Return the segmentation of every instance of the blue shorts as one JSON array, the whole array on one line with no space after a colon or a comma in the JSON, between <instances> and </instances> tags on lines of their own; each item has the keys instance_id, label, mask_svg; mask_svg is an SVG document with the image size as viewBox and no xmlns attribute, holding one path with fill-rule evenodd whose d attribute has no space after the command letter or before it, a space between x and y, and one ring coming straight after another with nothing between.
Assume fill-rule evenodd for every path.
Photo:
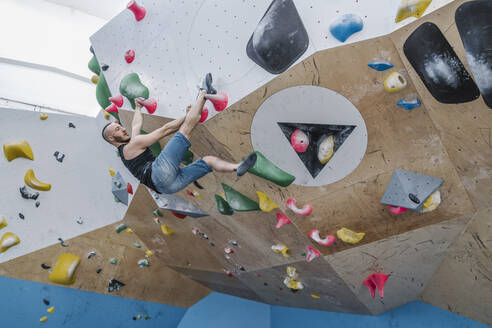
<instances>
[{"instance_id":1,"label":"blue shorts","mask_svg":"<svg viewBox=\"0 0 492 328\"><path fill-rule=\"evenodd\" d=\"M212 168L201 158L181 169L180 164L184 155L191 145L190 141L181 133L177 132L166 145L160 154L155 160L152 165L152 180L157 192L161 193L170 194L177 192L183 189L191 183L211 172Z\"/></svg>"}]
</instances>

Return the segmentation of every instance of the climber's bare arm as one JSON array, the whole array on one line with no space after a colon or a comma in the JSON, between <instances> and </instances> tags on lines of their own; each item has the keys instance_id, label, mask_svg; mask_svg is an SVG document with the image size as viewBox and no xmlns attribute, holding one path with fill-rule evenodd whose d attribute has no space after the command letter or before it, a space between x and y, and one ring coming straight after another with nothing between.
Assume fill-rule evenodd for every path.
<instances>
[{"instance_id":1,"label":"climber's bare arm","mask_svg":"<svg viewBox=\"0 0 492 328\"><path fill-rule=\"evenodd\" d=\"M143 123L143 116L141 112L142 105L136 102L135 103L136 107L132 123L132 139L140 135L141 130Z\"/></svg>"}]
</instances>

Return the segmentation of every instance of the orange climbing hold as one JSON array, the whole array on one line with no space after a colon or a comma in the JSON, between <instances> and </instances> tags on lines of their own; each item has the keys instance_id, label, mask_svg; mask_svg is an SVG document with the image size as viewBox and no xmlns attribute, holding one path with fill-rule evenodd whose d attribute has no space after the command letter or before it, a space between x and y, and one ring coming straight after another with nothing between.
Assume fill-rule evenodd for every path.
<instances>
[{"instance_id":1,"label":"orange climbing hold","mask_svg":"<svg viewBox=\"0 0 492 328\"><path fill-rule=\"evenodd\" d=\"M25 141L13 142L5 143L3 146L3 150L6 157L9 162L19 157L23 157L32 160L34 160L33 153L31 148L28 142L24 140Z\"/></svg>"}]
</instances>

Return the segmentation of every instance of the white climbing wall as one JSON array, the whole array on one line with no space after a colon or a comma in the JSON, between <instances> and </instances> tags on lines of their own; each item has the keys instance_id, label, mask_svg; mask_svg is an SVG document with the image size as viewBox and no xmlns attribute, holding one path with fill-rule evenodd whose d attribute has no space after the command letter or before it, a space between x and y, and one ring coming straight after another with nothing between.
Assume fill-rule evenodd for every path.
<instances>
[{"instance_id":1,"label":"white climbing wall","mask_svg":"<svg viewBox=\"0 0 492 328\"><path fill-rule=\"evenodd\" d=\"M112 94L119 94L119 83L124 76L132 72L138 73L142 81L150 90L151 96L157 99L159 103L156 115L175 118L184 114L186 105L194 101L197 91L196 86L207 72L212 72L217 89L229 94L229 105L234 103L275 77L254 63L246 54L246 45L257 25L270 4L270 1L234 0L223 1L215 0L201 0L188 1L170 0L164 1L141 0L137 1L147 9L147 16L140 22L136 21L131 11L125 9L90 38L100 64L106 64L110 67L105 73ZM316 0L303 1L295 0L295 4L310 37L310 46L297 63L317 51L375 37L389 33L405 24L412 22L413 17L398 24L393 23L399 3L397 0L338 0L334 1ZM344 44L338 41L329 33L329 27L332 21L339 16L348 13L358 14L364 20L364 30L350 37ZM124 59L124 52L133 48L136 53L135 61L128 65ZM426 14L452 1L450 0L434 0ZM210 110L209 118L213 117L217 112Z\"/></svg>"},{"instance_id":2,"label":"white climbing wall","mask_svg":"<svg viewBox=\"0 0 492 328\"><path fill-rule=\"evenodd\" d=\"M82 116L54 114L50 113L47 120L41 121L38 112L26 110L19 110L0 108L1 125L0 136L0 145L8 142L25 140L29 142L34 154L34 161L19 157L8 163L2 148L0 156L0 179L2 189L0 195L0 215L6 217L8 226L0 231L0 236L7 231L17 234L21 240L20 244L0 254L0 263L57 243L60 237L66 240L121 220L126 212L127 207L120 203L116 203L111 192L111 177L108 171L109 166L120 172L125 180L131 183L136 191L137 182L123 166L113 147L103 141L101 137L100 128L106 122L102 117L93 118ZM24 175L28 169L33 169L36 176L40 181L53 184L50 191L39 191L40 195L38 199L40 206L36 209L34 200L21 198L19 190L24 184ZM56 150L66 155L62 163L58 162L53 155ZM75 129L67 127L70 121L75 125ZM80 216L83 220L83 225L76 222ZM25 216L25 220L19 219L19 212Z\"/></svg>"}]
</instances>

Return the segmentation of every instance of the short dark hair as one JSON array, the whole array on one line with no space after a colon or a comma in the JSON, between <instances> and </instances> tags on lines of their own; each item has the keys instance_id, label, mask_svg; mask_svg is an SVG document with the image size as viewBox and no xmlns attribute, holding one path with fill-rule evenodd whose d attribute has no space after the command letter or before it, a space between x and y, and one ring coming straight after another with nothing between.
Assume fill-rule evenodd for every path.
<instances>
[{"instance_id":1,"label":"short dark hair","mask_svg":"<svg viewBox=\"0 0 492 328\"><path fill-rule=\"evenodd\" d=\"M105 134L104 134L107 127L113 123L107 123L103 128L101 133L104 140L108 142L108 143L112 143L105 137Z\"/></svg>"}]
</instances>

